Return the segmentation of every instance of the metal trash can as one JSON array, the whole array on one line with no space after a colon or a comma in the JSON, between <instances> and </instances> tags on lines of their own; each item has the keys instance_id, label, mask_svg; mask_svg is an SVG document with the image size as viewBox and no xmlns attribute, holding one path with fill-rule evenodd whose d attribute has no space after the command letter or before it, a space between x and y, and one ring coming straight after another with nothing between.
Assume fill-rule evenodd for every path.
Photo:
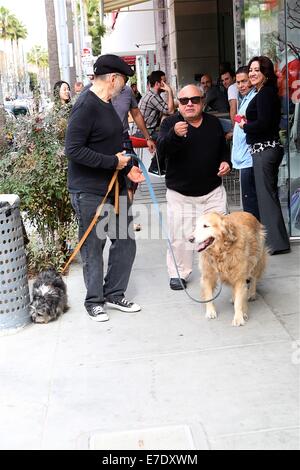
<instances>
[{"instance_id":1,"label":"metal trash can","mask_svg":"<svg viewBox=\"0 0 300 470\"><path fill-rule=\"evenodd\" d=\"M5 334L14 333L31 322L29 311L30 300L27 273L26 258L24 249L23 232L19 207L21 202L17 195L7 194L0 194L0 335Z\"/></svg>"}]
</instances>

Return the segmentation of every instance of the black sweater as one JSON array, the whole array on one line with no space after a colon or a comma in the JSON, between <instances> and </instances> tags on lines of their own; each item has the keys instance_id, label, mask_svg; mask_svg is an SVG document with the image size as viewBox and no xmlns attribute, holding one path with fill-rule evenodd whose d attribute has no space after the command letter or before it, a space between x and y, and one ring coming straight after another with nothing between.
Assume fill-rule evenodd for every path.
<instances>
[{"instance_id":1,"label":"black sweater","mask_svg":"<svg viewBox=\"0 0 300 470\"><path fill-rule=\"evenodd\" d=\"M69 160L68 173L68 186L70 192L87 192L102 195L106 193L108 185L115 170L118 164L118 160L116 153L122 151L122 140L123 126L112 104L103 101L92 91L88 90L78 98L72 110L70 117L66 134L65 149L66 154ZM125 183L124 176L125 172L123 169L119 174L119 180L122 187Z\"/></svg>"},{"instance_id":2,"label":"black sweater","mask_svg":"<svg viewBox=\"0 0 300 470\"><path fill-rule=\"evenodd\" d=\"M217 176L218 170L221 162L226 160L231 166L229 153L227 149L223 130L219 120L215 117L203 112L203 120L200 126L196 128L190 125L188 127L187 137L180 137L175 134L174 125L180 121L185 121L178 111L177 113L167 118L162 122L157 143L159 158L165 158L167 163L166 170L166 184L168 188L187 196L202 196L207 194L221 185L222 181L221 177Z\"/></svg>"},{"instance_id":3,"label":"black sweater","mask_svg":"<svg viewBox=\"0 0 300 470\"><path fill-rule=\"evenodd\" d=\"M260 143L268 141L279 140L279 126L281 115L281 110L280 101L276 89L272 86L263 86L257 94L253 98L248 105L246 112L247 124L245 124L243 128L246 135L246 142L249 144Z\"/></svg>"}]
</instances>

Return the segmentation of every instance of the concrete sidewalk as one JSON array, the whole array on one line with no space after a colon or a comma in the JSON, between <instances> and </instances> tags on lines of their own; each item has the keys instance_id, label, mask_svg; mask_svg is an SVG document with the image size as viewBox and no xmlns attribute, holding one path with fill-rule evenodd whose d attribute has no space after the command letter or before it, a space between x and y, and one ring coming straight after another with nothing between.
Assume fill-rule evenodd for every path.
<instances>
[{"instance_id":1,"label":"concrete sidewalk","mask_svg":"<svg viewBox=\"0 0 300 470\"><path fill-rule=\"evenodd\" d=\"M144 240L148 222L143 218L143 230L137 234L137 255L127 295L142 305L142 311L134 315L111 310L110 321L102 324L93 322L86 316L83 306L85 292L80 264L74 264L67 279L70 309L58 320L47 325L31 325L17 334L0 338L0 449L276 449L299 449L299 366L300 360L299 347L299 279L300 245L294 245L290 254L271 257L266 274L258 287L258 301L250 303L249 320L245 327L235 328L230 325L233 315L229 289L225 287L216 302L219 313L218 320L205 320L204 307L191 301L184 293L170 291L165 263L165 240ZM199 298L197 266L188 287L190 292Z\"/></svg>"}]
</instances>

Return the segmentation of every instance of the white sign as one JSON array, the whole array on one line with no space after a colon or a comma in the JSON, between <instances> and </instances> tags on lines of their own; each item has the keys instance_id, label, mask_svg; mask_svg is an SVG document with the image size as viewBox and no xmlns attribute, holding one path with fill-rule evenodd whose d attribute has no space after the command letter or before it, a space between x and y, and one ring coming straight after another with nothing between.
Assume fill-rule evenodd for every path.
<instances>
[{"instance_id":1,"label":"white sign","mask_svg":"<svg viewBox=\"0 0 300 470\"><path fill-rule=\"evenodd\" d=\"M82 54L82 57L87 57L91 56L92 52L91 48L85 47L87 48L83 48L82 52L81 56Z\"/></svg>"},{"instance_id":2,"label":"white sign","mask_svg":"<svg viewBox=\"0 0 300 470\"><path fill-rule=\"evenodd\" d=\"M95 59L91 54L90 56L84 57L81 58L82 67L84 75L94 74L93 67L95 60Z\"/></svg>"}]
</instances>

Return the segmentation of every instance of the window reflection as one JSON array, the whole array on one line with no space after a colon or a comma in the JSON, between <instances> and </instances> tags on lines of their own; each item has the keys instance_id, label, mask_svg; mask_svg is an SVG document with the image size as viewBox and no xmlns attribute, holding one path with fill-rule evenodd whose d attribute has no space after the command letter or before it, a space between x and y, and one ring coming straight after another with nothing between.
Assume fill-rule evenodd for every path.
<instances>
[{"instance_id":1,"label":"window reflection","mask_svg":"<svg viewBox=\"0 0 300 470\"><path fill-rule=\"evenodd\" d=\"M282 107L282 114L280 136L286 152L280 168L278 185L280 198L284 215L288 230L291 236L300 236L300 96L300 0L249 0L241 1L240 5L242 9L244 32L244 47L246 58L246 64L254 55L267 55L276 65L276 70L278 78L278 84Z\"/></svg>"}]
</instances>

